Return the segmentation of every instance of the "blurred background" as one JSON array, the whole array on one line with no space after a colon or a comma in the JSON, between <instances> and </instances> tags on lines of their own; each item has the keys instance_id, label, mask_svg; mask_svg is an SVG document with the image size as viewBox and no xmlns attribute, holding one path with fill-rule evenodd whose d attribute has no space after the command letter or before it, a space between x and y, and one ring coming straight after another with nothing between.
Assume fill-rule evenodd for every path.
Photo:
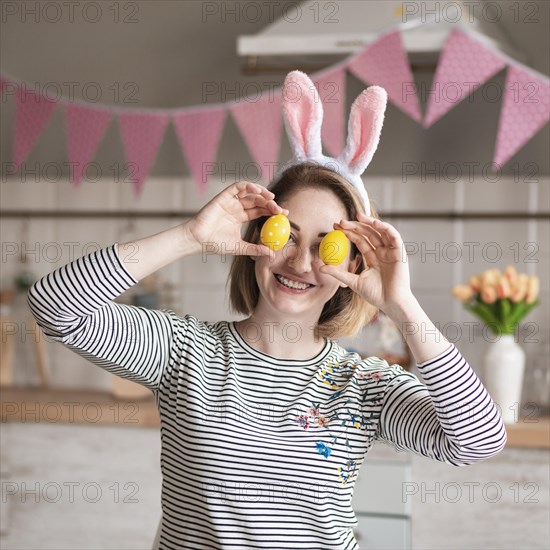
<instances>
[{"instance_id":1,"label":"blurred background","mask_svg":"<svg viewBox=\"0 0 550 550\"><path fill-rule=\"evenodd\" d=\"M485 357L494 340L486 326L451 295L453 287L484 271L513 265L518 272L540 279L539 303L519 325L514 338L525 353L525 367L506 449L489 461L460 469L379 446L365 464L360 494L369 495L354 504L359 520L357 536L362 548L549 548L548 505L549 281L549 133L548 128L549 4L546 0L477 2L313 1L105 1L97 2L1 2L0 68L2 80L0 140L2 263L0 281L2 317L2 489L1 548L151 548L160 515L159 420L149 391L111 375L43 336L29 315L25 289L36 279L100 247L145 237L189 219L208 201L238 178L267 184L274 168L291 158L276 99L286 73L296 68L318 77L325 106L324 153L338 154L352 101L367 85L380 84L390 93L381 141L363 180L381 217L396 226L407 246L414 294L445 337L456 345L483 382ZM226 281L232 257L195 255L166 267L117 298L117 302L189 313L208 321L239 318L228 311ZM358 337L340 341L362 355L378 354L419 374L409 353L391 326L379 318ZM464 97L451 105L457 89ZM465 81L479 85L460 90Z\"/></svg>"}]
</instances>

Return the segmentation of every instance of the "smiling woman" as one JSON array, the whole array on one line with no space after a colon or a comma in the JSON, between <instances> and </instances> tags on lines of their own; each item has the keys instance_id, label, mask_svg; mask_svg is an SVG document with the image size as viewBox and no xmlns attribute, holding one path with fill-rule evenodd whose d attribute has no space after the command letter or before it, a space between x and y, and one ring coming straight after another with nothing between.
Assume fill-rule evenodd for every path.
<instances>
[{"instance_id":1,"label":"smiling woman","mask_svg":"<svg viewBox=\"0 0 550 550\"><path fill-rule=\"evenodd\" d=\"M313 250L312 259L317 269L323 265L318 254L320 237L331 231L342 218L352 220L364 209L357 190L337 173L315 163L305 162L288 168L276 182L267 188L273 193L276 202L290 211L289 218L297 242L289 242L277 255L278 259L289 260L291 264L304 260L309 250ZM377 308L366 302L348 287L342 284L322 305L322 310L318 316L315 312L306 325L313 325L314 340L325 337L338 338L344 335L356 335L376 314ZM252 256L239 255L235 257L230 269L230 308L237 313L249 315L257 308L261 296L257 275L257 259ZM243 236L243 241L258 243L261 228L269 216L264 216L250 222ZM360 272L366 267L364 258L352 241L348 258L353 272ZM291 267L277 272L274 261L273 271L292 279L315 284L311 276L306 280ZM370 216L376 217L377 213L371 204ZM311 229L311 237L307 231L312 223L320 224ZM298 212L304 221L296 225ZM297 193L303 194L296 199Z\"/></svg>"},{"instance_id":2,"label":"smiling woman","mask_svg":"<svg viewBox=\"0 0 550 550\"><path fill-rule=\"evenodd\" d=\"M386 103L383 89L366 90L353 105L347 146L338 160L320 155L321 106L310 97L314 86L305 75L290 73L289 78L303 93L295 107L284 101L287 130L298 157L275 178L269 189L249 182L234 182L211 200L188 222L135 242L111 245L59 268L35 283L28 292L29 307L46 335L108 371L148 387L155 396L161 420L162 518L158 542L162 549L247 548L358 550L353 530L358 524L351 501L360 466L376 440L389 443L395 448L459 467L488 459L503 450L507 434L495 404L460 352L442 336L413 296L403 242L395 227L377 218L360 177L376 149ZM203 321L192 315L119 304L113 300L152 272L178 259L200 252L206 244L235 255L229 276L231 308L250 317L239 321ZM364 358L342 347L335 338L356 333L381 309L401 329L424 381L399 366L375 356ZM262 218L282 213L292 222L293 238L276 251L259 242ZM339 228L352 243L345 260L337 265L324 265L318 254L320 236ZM413 324L422 331L404 330Z\"/></svg>"}]
</instances>

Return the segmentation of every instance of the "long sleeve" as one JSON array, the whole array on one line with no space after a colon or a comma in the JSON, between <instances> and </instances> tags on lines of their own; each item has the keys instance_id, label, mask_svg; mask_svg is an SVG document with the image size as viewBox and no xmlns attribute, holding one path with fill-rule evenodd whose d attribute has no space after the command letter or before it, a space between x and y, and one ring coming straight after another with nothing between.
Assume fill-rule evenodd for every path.
<instances>
[{"instance_id":1,"label":"long sleeve","mask_svg":"<svg viewBox=\"0 0 550 550\"><path fill-rule=\"evenodd\" d=\"M391 366L396 374L388 383L384 393L381 415L376 438L387 441L399 450L406 450L456 466L464 466L494 456L504 448L507 438L505 427L498 410L484 386L455 346L451 344L450 348L440 355L428 361L416 365L425 383L421 383L417 377L396 365Z\"/></svg>"},{"instance_id":2,"label":"long sleeve","mask_svg":"<svg viewBox=\"0 0 550 550\"><path fill-rule=\"evenodd\" d=\"M163 370L168 363L174 338L174 332L177 321L175 314L170 311L153 310L116 303L112 300L137 283L121 262L118 253L118 242L75 260L50 273L39 280L28 290L27 299L31 312L47 337L62 344L91 362L117 375L141 384L152 390L158 389Z\"/></svg>"}]
</instances>

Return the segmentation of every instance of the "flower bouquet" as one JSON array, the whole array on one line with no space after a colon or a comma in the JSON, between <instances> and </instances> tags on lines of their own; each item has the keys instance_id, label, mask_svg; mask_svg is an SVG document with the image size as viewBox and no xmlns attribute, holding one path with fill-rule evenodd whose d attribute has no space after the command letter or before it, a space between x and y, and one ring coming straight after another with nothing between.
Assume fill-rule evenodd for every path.
<instances>
[{"instance_id":1,"label":"flower bouquet","mask_svg":"<svg viewBox=\"0 0 550 550\"><path fill-rule=\"evenodd\" d=\"M452 295L463 302L464 308L478 316L495 335L514 334L519 322L535 307L541 303L537 299L540 286L539 276L529 276L523 273L518 274L514 266L508 265L503 274L497 269L487 269L480 274L471 276L468 285L458 285L452 288Z\"/></svg>"}]
</instances>

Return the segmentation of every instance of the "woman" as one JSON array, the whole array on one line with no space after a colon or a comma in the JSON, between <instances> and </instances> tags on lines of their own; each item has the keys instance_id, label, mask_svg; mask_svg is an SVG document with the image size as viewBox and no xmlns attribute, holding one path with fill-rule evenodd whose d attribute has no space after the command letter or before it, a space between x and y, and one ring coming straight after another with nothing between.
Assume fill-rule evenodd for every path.
<instances>
[{"instance_id":1,"label":"woman","mask_svg":"<svg viewBox=\"0 0 550 550\"><path fill-rule=\"evenodd\" d=\"M38 281L29 291L29 307L45 333L104 369L148 387L154 393L161 418L162 519L160 548L274 548L358 549L352 530L357 522L350 502L357 473L374 440L386 441L399 450L409 451L459 467L492 457L505 447L506 432L494 403L459 351L436 329L412 293L403 242L395 227L378 219L361 191L336 171L304 158L284 170L269 188L243 181L230 185L204 206L194 218L176 227L132 243L115 244L67 264ZM238 322L204 322L193 316L117 304L112 300L153 272L182 257L207 251L233 254L230 295L232 309L249 316ZM424 382L402 368L375 357L364 358L339 346L335 338L356 334L380 309L397 324L413 354ZM352 244L344 262L336 266L325 266L317 254L322 234L340 228ZM291 240L280 250L272 251L258 240L265 217L282 213L291 221Z\"/></svg>"}]
</instances>

